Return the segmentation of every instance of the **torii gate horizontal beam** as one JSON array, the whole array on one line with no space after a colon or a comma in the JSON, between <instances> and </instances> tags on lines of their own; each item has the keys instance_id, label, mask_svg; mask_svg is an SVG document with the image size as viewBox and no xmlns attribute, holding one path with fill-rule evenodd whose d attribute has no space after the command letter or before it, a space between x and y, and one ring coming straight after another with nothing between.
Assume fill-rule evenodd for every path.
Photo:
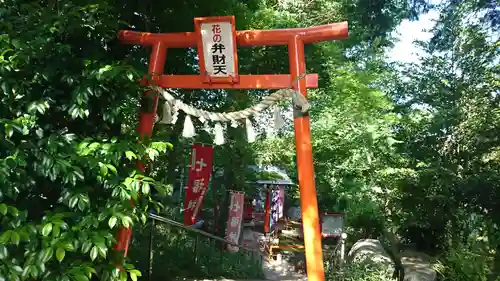
<instances>
[{"instance_id":1,"label":"torii gate horizontal beam","mask_svg":"<svg viewBox=\"0 0 500 281\"><path fill-rule=\"evenodd\" d=\"M340 22L331 24L305 28L294 28L267 30L254 30L236 31L237 46L255 46L288 45L294 38L299 37L304 44L316 43L326 41L348 39L348 22ZM156 33L138 32L126 30L121 30L118 35L119 38L122 43L146 46L151 46L158 43L163 43L166 48L187 48L197 46L198 35L194 32L166 33Z\"/></svg>"},{"instance_id":2,"label":"torii gate horizontal beam","mask_svg":"<svg viewBox=\"0 0 500 281\"><path fill-rule=\"evenodd\" d=\"M280 89L289 88L294 80L291 75L285 74L270 74L266 75L239 75L239 82L234 84L218 83L207 83L201 75L161 75L156 83L159 87L166 88L199 89ZM318 88L318 74L309 74L305 76L306 84L306 88ZM145 85L149 84L146 79L141 82Z\"/></svg>"}]
</instances>

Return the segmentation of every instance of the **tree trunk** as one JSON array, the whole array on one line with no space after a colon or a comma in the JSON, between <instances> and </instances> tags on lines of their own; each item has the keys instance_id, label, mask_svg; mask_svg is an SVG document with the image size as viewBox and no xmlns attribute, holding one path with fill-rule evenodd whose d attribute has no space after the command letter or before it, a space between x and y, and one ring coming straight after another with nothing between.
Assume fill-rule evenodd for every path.
<instances>
[{"instance_id":1,"label":"tree trunk","mask_svg":"<svg viewBox=\"0 0 500 281\"><path fill-rule=\"evenodd\" d=\"M395 269L393 275L393 279L395 279L399 281L403 281L404 279L405 274L404 272L404 268L402 264L400 252L400 242L396 235L392 231L386 230L384 230L384 236L389 240L390 246L384 245L384 248L386 248L386 251L389 255L393 261L395 265Z\"/></svg>"}]
</instances>

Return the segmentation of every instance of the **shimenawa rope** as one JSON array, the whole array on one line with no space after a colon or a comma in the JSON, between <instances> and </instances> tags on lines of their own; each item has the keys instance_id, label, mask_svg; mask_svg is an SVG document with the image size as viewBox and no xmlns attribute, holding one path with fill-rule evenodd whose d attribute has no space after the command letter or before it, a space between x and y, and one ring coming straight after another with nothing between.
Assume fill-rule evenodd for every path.
<instances>
[{"instance_id":1,"label":"shimenawa rope","mask_svg":"<svg viewBox=\"0 0 500 281\"><path fill-rule=\"evenodd\" d=\"M310 106L305 97L299 92L292 89L292 85L307 75L304 73L296 78L291 84L289 88L279 90L263 98L261 102L248 108L238 111L224 113L212 112L196 108L187 104L176 98L167 90L155 85L150 87L161 95L165 100L163 107L163 117L160 122L166 124L171 124L176 122L179 109L186 113L186 118L184 123L183 136L188 138L195 136L194 127L191 120L191 116L196 117L203 123L207 120L216 122L215 129L215 144L224 144L221 122L231 122L232 127L237 126L237 121L245 119L245 126L247 129L247 137L249 142L255 141L255 134L253 131L253 126L248 118L276 104L283 99L292 97L294 106L300 108L302 112L307 112ZM283 124L278 107L275 107L275 125L279 126Z\"/></svg>"}]
</instances>

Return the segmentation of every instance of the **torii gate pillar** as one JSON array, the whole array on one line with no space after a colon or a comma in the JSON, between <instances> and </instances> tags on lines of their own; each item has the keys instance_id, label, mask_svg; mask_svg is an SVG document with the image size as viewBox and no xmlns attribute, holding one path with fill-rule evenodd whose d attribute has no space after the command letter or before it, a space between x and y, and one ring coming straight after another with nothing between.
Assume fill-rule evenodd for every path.
<instances>
[{"instance_id":1,"label":"torii gate pillar","mask_svg":"<svg viewBox=\"0 0 500 281\"><path fill-rule=\"evenodd\" d=\"M348 24L345 22L307 28L236 31L234 16L223 17L195 18L195 32L155 34L129 31L120 31L119 38L123 43L147 46L152 46L149 69L153 82L164 88L205 89L279 89L286 88L302 74L306 72L304 48L304 44L326 41L346 39L348 35ZM324 273L322 251L322 247L314 172L309 115L294 109L294 122L299 185L308 281L324 281ZM277 74L271 75L239 75L237 67L237 46L270 46L273 45L288 45L290 75ZM168 48L188 48L198 46L200 61L200 75L163 75L165 62ZM213 55L207 52L205 37L208 33L212 34L209 29L203 28L202 24L212 24L212 31L215 24L224 29L219 29L219 33L213 33L212 49L214 42L226 42L228 51L225 56L229 62L224 65L225 73L215 72L215 68L221 69L220 65L215 65L216 61L221 62L220 57L212 61L206 57ZM141 112L138 131L141 136L151 135L158 101L157 95L154 99L152 111ZM317 88L317 75L308 74L305 79L299 79L292 87L307 97L307 88ZM124 251L126 256L131 233L131 229L123 229L118 233L116 249Z\"/></svg>"}]
</instances>

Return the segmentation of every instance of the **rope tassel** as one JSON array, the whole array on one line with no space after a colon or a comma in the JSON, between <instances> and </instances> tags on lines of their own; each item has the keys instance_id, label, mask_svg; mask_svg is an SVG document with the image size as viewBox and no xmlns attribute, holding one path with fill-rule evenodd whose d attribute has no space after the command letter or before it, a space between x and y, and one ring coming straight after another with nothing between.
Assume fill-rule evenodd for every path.
<instances>
[{"instance_id":1,"label":"rope tassel","mask_svg":"<svg viewBox=\"0 0 500 281\"><path fill-rule=\"evenodd\" d=\"M224 144L224 134L223 129L221 123L217 122L215 125L214 129L215 133L214 142L216 145L220 145Z\"/></svg>"},{"instance_id":2,"label":"rope tassel","mask_svg":"<svg viewBox=\"0 0 500 281\"><path fill-rule=\"evenodd\" d=\"M189 115L186 115L183 129L182 136L186 138L191 138L195 136L195 129L193 124Z\"/></svg>"},{"instance_id":3,"label":"rope tassel","mask_svg":"<svg viewBox=\"0 0 500 281\"><path fill-rule=\"evenodd\" d=\"M162 124L170 124L173 122L172 111L172 107L169 101L165 101L164 105L163 106L162 118L160 122Z\"/></svg>"},{"instance_id":4,"label":"rope tassel","mask_svg":"<svg viewBox=\"0 0 500 281\"><path fill-rule=\"evenodd\" d=\"M250 120L247 118L245 121L246 130L247 136L247 141L250 143L254 142L256 138L256 135L252 124Z\"/></svg>"}]
</instances>

